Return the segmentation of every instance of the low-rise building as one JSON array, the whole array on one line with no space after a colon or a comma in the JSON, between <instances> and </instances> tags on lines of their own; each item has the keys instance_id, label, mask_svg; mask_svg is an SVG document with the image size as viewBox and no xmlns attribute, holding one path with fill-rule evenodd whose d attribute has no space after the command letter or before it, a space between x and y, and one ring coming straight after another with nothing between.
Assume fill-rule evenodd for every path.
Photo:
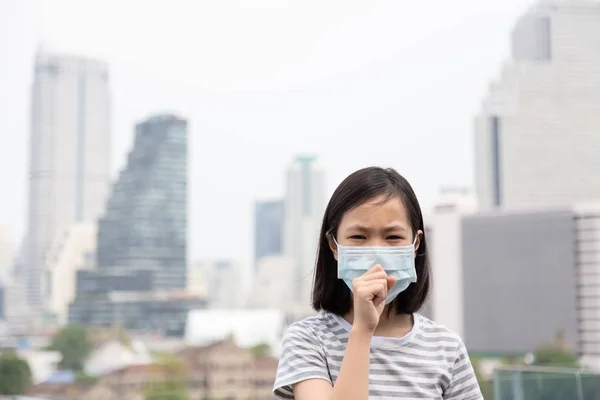
<instances>
[{"instance_id":1,"label":"low-rise building","mask_svg":"<svg viewBox=\"0 0 600 400\"><path fill-rule=\"evenodd\" d=\"M277 359L256 354L251 350L241 347L234 341L233 336L205 346L192 346L182 349L175 354L157 360L150 364L127 365L104 374L92 383L45 383L36 385L29 391L29 395L36 395L51 400L74 400L78 399L95 400L144 400L146 392L152 388L165 390L164 383L169 383L168 390L172 387L183 387L191 399L265 400L272 399L272 392L278 361Z\"/></svg>"},{"instance_id":2,"label":"low-rise building","mask_svg":"<svg viewBox=\"0 0 600 400\"><path fill-rule=\"evenodd\" d=\"M125 399L120 399L117 394L105 385L88 383L84 384L44 383L33 387L28 391L28 395L33 397L22 398L24 399L51 400L79 400L83 399L88 400L143 400L143 397L139 396Z\"/></svg>"},{"instance_id":3,"label":"low-rise building","mask_svg":"<svg viewBox=\"0 0 600 400\"><path fill-rule=\"evenodd\" d=\"M188 347L178 352L175 357L182 362L177 371L165 364L140 365L130 366L110 373L102 377L99 382L123 398L135 400L137 395L144 392L148 387L166 380L181 380L187 388L190 398L195 399L202 399L206 398L238 400L266 400L272 398L272 392L277 365L277 360L273 358L255 356L250 350L238 346L231 337L205 346Z\"/></svg>"}]
</instances>

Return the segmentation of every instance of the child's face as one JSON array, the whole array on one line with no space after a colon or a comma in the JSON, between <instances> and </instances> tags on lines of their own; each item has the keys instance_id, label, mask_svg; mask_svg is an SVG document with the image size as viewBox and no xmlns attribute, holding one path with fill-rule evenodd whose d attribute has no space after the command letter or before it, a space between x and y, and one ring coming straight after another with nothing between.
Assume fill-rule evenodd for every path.
<instances>
[{"instance_id":1,"label":"child's face","mask_svg":"<svg viewBox=\"0 0 600 400\"><path fill-rule=\"evenodd\" d=\"M342 219L335 237L339 244L343 246L402 246L411 245L414 239L405 206L397 196L387 200L383 198L376 198L347 212ZM337 260L337 248L331 239L330 246ZM419 231L415 247L418 248L421 231Z\"/></svg>"}]
</instances>

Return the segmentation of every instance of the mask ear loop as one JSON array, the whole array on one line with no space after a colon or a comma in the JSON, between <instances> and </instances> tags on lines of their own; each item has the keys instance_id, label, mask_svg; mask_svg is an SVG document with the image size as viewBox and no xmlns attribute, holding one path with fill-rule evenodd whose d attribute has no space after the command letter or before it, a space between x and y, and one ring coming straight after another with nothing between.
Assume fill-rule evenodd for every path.
<instances>
[{"instance_id":1,"label":"mask ear loop","mask_svg":"<svg viewBox=\"0 0 600 400\"><path fill-rule=\"evenodd\" d=\"M337 241L335 237L335 236L328 232L326 234L326 238L333 240L334 244L335 243L338 248L341 247Z\"/></svg>"},{"instance_id":2,"label":"mask ear loop","mask_svg":"<svg viewBox=\"0 0 600 400\"><path fill-rule=\"evenodd\" d=\"M338 248L340 247L339 243L337 241L334 236L331 236L332 239Z\"/></svg>"},{"instance_id":3,"label":"mask ear loop","mask_svg":"<svg viewBox=\"0 0 600 400\"><path fill-rule=\"evenodd\" d=\"M415 251L415 255L418 256L423 256L426 254L424 253L417 253L417 249L413 250ZM418 233L416 236L415 234L415 239L413 243L413 249L416 244L417 239L418 237ZM424 233L423 231L423 235L424 237Z\"/></svg>"},{"instance_id":4,"label":"mask ear loop","mask_svg":"<svg viewBox=\"0 0 600 400\"><path fill-rule=\"evenodd\" d=\"M338 252L340 248L341 247L333 235L329 232L326 233L326 238L329 239L333 240L337 247ZM337 271L338 269L337 275L338 279L342 279L339 275L339 262L337 265Z\"/></svg>"}]
</instances>

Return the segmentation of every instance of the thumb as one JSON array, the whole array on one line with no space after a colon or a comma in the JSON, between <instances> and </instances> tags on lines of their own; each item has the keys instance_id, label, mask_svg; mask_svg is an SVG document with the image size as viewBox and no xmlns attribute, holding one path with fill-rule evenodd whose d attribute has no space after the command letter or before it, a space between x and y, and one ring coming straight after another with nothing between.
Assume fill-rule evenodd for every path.
<instances>
[{"instance_id":1,"label":"thumb","mask_svg":"<svg viewBox=\"0 0 600 400\"><path fill-rule=\"evenodd\" d=\"M397 281L395 277L387 277L387 284L388 290L389 290L394 287Z\"/></svg>"}]
</instances>

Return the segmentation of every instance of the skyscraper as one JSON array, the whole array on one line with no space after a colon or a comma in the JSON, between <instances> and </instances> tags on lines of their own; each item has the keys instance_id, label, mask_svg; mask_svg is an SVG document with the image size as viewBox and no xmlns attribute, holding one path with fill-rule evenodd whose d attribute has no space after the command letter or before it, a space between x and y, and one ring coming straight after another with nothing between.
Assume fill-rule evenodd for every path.
<instances>
[{"instance_id":1,"label":"skyscraper","mask_svg":"<svg viewBox=\"0 0 600 400\"><path fill-rule=\"evenodd\" d=\"M284 216L284 202L281 200L269 201L256 202L254 210L255 238L255 248L254 261L256 269L259 262L263 257L281 254L282 250L282 240Z\"/></svg>"},{"instance_id":2,"label":"skyscraper","mask_svg":"<svg viewBox=\"0 0 600 400\"><path fill-rule=\"evenodd\" d=\"M153 278L152 289L157 290L182 289L186 287L187 260L187 121L171 115L159 115L151 118L137 125L134 146L128 157L127 166L121 173L108 202L106 215L99 221L98 236L97 265L100 270L125 269L130 272L151 271Z\"/></svg>"},{"instance_id":3,"label":"skyscraper","mask_svg":"<svg viewBox=\"0 0 600 400\"><path fill-rule=\"evenodd\" d=\"M284 254L294 260L295 267L292 280L294 285L292 289L294 301L298 306L309 306L313 277L313 272L315 263L319 232L326 204L324 183L324 172L319 167L314 156L302 156L297 158L288 170L286 182L284 224Z\"/></svg>"},{"instance_id":4,"label":"skyscraper","mask_svg":"<svg viewBox=\"0 0 600 400\"><path fill-rule=\"evenodd\" d=\"M96 271L78 271L76 299L70 307L69 320L74 323L104 326L120 323L133 330L153 329L178 335L182 334L187 314L187 297L182 293L186 290L187 260L187 121L171 115L158 115L137 125L133 150L129 154L126 168L122 171L109 199L105 216L98 222L98 230Z\"/></svg>"},{"instance_id":5,"label":"skyscraper","mask_svg":"<svg viewBox=\"0 0 600 400\"><path fill-rule=\"evenodd\" d=\"M481 208L488 209L498 207L513 208L543 206L562 206L600 198L600 158L597 153L600 146L600 50L596 40L600 35L600 3L588 0L553 0L541 2L521 17L514 28L512 40L512 62L503 69L501 77L491 85L475 124L475 169L477 192Z\"/></svg>"},{"instance_id":6,"label":"skyscraper","mask_svg":"<svg viewBox=\"0 0 600 400\"><path fill-rule=\"evenodd\" d=\"M600 304L597 299L600 272L600 202L566 207L523 210L495 210L488 212L477 212L470 195L445 199L431 216L426 219L429 249L435 281L425 311L427 315L461 335L470 351L488 353L514 353L530 351L549 342L561 331L567 344L582 357L580 361L584 366L600 370ZM527 326L526 330L514 331L513 326Z\"/></svg>"},{"instance_id":7,"label":"skyscraper","mask_svg":"<svg viewBox=\"0 0 600 400\"><path fill-rule=\"evenodd\" d=\"M29 175L29 201L27 235L25 245L24 279L27 301L33 310L39 310L45 302L45 288L48 283L44 275L44 261L45 253L55 236L75 222L94 222L103 212L110 184L110 153L111 143L108 78L108 68L106 64L97 60L39 52L36 57L32 91Z\"/></svg>"}]
</instances>

